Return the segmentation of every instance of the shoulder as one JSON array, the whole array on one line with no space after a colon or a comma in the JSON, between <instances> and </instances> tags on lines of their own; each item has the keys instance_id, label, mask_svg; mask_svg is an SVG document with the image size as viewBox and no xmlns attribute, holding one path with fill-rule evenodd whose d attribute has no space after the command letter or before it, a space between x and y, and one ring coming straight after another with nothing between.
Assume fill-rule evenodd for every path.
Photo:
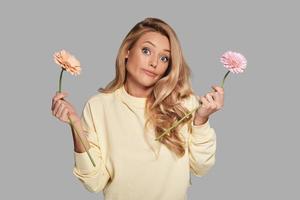
<instances>
[{"instance_id":1,"label":"shoulder","mask_svg":"<svg viewBox=\"0 0 300 200\"><path fill-rule=\"evenodd\" d=\"M109 93L103 93L99 92L97 93L92 95L87 99L86 104L88 104L93 107L95 106L99 106L103 105L102 106L106 104L107 103L112 102L112 101L115 97L115 92Z\"/></svg>"}]
</instances>

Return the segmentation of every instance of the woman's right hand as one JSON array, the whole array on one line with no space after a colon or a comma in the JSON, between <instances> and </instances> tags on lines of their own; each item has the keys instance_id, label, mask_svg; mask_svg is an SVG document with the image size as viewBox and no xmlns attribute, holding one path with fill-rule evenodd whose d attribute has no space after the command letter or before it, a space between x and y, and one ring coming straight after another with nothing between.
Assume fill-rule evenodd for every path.
<instances>
[{"instance_id":1,"label":"woman's right hand","mask_svg":"<svg viewBox=\"0 0 300 200\"><path fill-rule=\"evenodd\" d=\"M70 124L70 120L71 118L72 122L74 122L80 119L73 105L64 99L64 98L68 96L68 93L66 92L56 92L55 96L52 99L52 107L51 105L52 115L54 116L62 122ZM70 116L70 119L69 118Z\"/></svg>"}]
</instances>

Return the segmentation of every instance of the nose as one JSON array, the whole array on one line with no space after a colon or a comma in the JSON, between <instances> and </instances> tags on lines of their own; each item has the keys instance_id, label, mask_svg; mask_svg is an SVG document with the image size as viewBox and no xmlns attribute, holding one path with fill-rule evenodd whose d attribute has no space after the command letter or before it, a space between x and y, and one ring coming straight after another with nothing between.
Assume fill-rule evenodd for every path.
<instances>
[{"instance_id":1,"label":"nose","mask_svg":"<svg viewBox=\"0 0 300 200\"><path fill-rule=\"evenodd\" d=\"M150 61L150 66L156 68L157 66L157 62L158 64L157 60L159 58L156 58L156 56L153 56Z\"/></svg>"},{"instance_id":2,"label":"nose","mask_svg":"<svg viewBox=\"0 0 300 200\"><path fill-rule=\"evenodd\" d=\"M155 65L151 63L150 66L156 68L157 65Z\"/></svg>"}]
</instances>

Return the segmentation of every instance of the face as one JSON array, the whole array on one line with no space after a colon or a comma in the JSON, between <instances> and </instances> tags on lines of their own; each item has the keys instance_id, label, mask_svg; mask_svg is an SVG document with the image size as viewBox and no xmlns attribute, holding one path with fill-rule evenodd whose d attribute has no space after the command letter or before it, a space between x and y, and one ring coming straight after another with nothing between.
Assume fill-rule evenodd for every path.
<instances>
[{"instance_id":1,"label":"face","mask_svg":"<svg viewBox=\"0 0 300 200\"><path fill-rule=\"evenodd\" d=\"M139 86L146 87L150 87L154 85L164 74L168 67L170 58L170 46L168 38L159 33L155 32L148 32L141 36L135 44L128 52L126 58L128 59L126 67L127 73L127 81L131 81L131 83Z\"/></svg>"}]
</instances>

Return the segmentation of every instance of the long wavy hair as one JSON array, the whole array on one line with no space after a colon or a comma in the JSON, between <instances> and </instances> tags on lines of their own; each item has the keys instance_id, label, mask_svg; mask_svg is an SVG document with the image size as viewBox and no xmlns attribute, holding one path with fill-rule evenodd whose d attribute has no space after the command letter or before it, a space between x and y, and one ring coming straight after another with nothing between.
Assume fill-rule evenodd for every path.
<instances>
[{"instance_id":1,"label":"long wavy hair","mask_svg":"<svg viewBox=\"0 0 300 200\"><path fill-rule=\"evenodd\" d=\"M99 88L98 92L109 93L113 92L122 86L126 80L126 54L140 37L147 32L158 32L169 39L171 49L169 65L164 75L155 84L152 91L147 98L145 106L145 110L147 118L144 129L150 123L155 131L155 136L158 137L175 122L183 117L189 110L183 106L181 102L192 94L194 93L191 87L190 76L190 70L184 58L178 38L175 32L167 23L160 19L156 18L146 18L134 26L125 37L119 49L117 56L115 65L116 69L116 74L114 79L104 88ZM166 134L158 140L170 150L174 152L178 157L182 157L185 153L185 144L180 135L180 130L184 124L188 123L190 129L191 123L191 116L185 119L182 123L170 132L170 134Z\"/></svg>"}]
</instances>

